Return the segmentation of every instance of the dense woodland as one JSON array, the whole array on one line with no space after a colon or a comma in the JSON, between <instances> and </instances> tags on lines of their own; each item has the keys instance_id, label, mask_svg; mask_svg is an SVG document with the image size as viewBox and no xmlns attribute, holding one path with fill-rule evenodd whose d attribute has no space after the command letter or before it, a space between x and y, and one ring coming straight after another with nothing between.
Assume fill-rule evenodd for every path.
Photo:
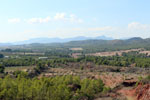
<instances>
[{"instance_id":1,"label":"dense woodland","mask_svg":"<svg viewBox=\"0 0 150 100\"><path fill-rule=\"evenodd\" d=\"M104 92L109 89L105 87L104 86L103 82L99 79L100 80L86 79L80 79L80 77L76 76L60 76L48 78L43 78L39 79L35 78L32 79L28 77L27 73L22 72L16 74L16 78L11 78L11 76L7 76L3 79L0 79L0 99L3 100L75 100L87 98L90 99L94 98L94 95L98 93Z\"/></svg>"},{"instance_id":2,"label":"dense woodland","mask_svg":"<svg viewBox=\"0 0 150 100\"><path fill-rule=\"evenodd\" d=\"M128 53L123 53L122 56L117 56L119 55L114 56L102 57L88 56L76 58L66 57L57 58L49 59L45 59L43 60L32 57L13 58L1 58L0 61L2 65L6 67L25 66L35 66L40 63L43 63L44 66L51 67L58 67L58 66L57 66L55 65L62 64L66 64L67 66L67 63L74 63L87 62L91 62L97 65L105 65L114 66L125 67L129 67L133 65L136 67L144 67L142 68L150 67L150 57L146 54L140 54L137 52L130 52ZM64 67L63 66L59 66L60 67Z\"/></svg>"}]
</instances>

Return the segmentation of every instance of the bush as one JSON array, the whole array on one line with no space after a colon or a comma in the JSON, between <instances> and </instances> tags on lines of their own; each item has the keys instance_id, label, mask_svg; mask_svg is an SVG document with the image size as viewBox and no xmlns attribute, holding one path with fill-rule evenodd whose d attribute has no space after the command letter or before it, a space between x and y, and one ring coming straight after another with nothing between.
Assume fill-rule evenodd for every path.
<instances>
[{"instance_id":1,"label":"bush","mask_svg":"<svg viewBox=\"0 0 150 100\"><path fill-rule=\"evenodd\" d=\"M3 64L0 64L0 73L4 73L5 68Z\"/></svg>"}]
</instances>

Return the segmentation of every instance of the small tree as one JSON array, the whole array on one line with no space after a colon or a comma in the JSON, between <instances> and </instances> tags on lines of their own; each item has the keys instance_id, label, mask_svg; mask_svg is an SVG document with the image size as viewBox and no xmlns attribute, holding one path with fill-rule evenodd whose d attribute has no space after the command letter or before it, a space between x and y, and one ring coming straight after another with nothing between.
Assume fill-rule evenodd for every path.
<instances>
[{"instance_id":1,"label":"small tree","mask_svg":"<svg viewBox=\"0 0 150 100\"><path fill-rule=\"evenodd\" d=\"M0 58L4 58L4 55L2 54L0 54Z\"/></svg>"},{"instance_id":2,"label":"small tree","mask_svg":"<svg viewBox=\"0 0 150 100\"><path fill-rule=\"evenodd\" d=\"M0 64L0 73L4 73L5 68L4 65Z\"/></svg>"},{"instance_id":3,"label":"small tree","mask_svg":"<svg viewBox=\"0 0 150 100\"><path fill-rule=\"evenodd\" d=\"M38 62L35 69L36 72L39 73L45 69L47 68L45 63L43 62Z\"/></svg>"},{"instance_id":4,"label":"small tree","mask_svg":"<svg viewBox=\"0 0 150 100\"><path fill-rule=\"evenodd\" d=\"M45 63L41 62L40 61L37 65L37 69L41 70L45 69Z\"/></svg>"}]
</instances>

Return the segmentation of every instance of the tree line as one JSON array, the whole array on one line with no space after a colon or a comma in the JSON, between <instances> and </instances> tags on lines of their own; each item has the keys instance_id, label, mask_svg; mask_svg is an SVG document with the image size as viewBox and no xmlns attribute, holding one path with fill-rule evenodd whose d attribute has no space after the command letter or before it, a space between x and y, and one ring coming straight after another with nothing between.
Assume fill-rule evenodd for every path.
<instances>
[{"instance_id":1,"label":"tree line","mask_svg":"<svg viewBox=\"0 0 150 100\"><path fill-rule=\"evenodd\" d=\"M123 53L122 56L117 56L119 55L113 56L101 57L89 56L85 56L77 58L73 58L67 57L69 58L64 57L66 58L63 57L50 59L46 59L42 60L43 59L38 59L31 57L15 58L14 58L4 59L6 58L0 59L0 64L1 64L6 67L21 66L35 66L40 63L44 64L43 65L43 66L52 67L62 67L57 65L59 65L63 64L67 65L69 63L76 63L81 62L79 63L86 62L91 62L97 65L103 65L116 66L125 67L129 67L134 65L136 67L144 67L142 68L150 67L150 57L146 54L140 54L137 52L131 52L127 53Z\"/></svg>"},{"instance_id":2,"label":"tree line","mask_svg":"<svg viewBox=\"0 0 150 100\"><path fill-rule=\"evenodd\" d=\"M77 100L86 98L87 99L93 99L95 94L99 93L104 92L107 90L109 90L109 88L105 87L101 79L95 80L97 79L86 79L88 78L82 79L77 76L59 76L47 78L46 77L40 78L42 79L34 78L32 79L28 77L28 74L24 72L19 72L21 73L16 73L16 78L10 76L6 76L6 77L2 79L1 77L0 82L0 99L3 100Z\"/></svg>"}]
</instances>

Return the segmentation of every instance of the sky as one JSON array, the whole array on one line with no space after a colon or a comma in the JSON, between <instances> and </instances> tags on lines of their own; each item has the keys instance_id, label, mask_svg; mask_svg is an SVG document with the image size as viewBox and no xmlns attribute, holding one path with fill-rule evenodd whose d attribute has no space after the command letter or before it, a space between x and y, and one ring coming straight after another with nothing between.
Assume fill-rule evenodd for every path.
<instances>
[{"instance_id":1,"label":"sky","mask_svg":"<svg viewBox=\"0 0 150 100\"><path fill-rule=\"evenodd\" d=\"M7 42L11 42L27 40L33 38L45 37L52 38L56 37L63 38L67 38L79 36L93 37L100 36L104 36L111 37L116 39L123 38L136 37L149 38L150 36L150 0L0 0L0 42L2 43Z\"/></svg>"}]
</instances>

